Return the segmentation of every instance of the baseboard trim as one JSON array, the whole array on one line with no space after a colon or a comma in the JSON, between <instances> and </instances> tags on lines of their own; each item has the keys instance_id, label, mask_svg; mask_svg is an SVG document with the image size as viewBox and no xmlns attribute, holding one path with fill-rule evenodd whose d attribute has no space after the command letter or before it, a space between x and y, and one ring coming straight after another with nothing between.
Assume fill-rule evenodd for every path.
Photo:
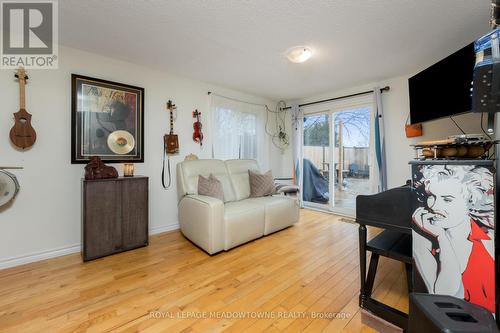
<instances>
[{"instance_id":1,"label":"baseboard trim","mask_svg":"<svg viewBox=\"0 0 500 333\"><path fill-rule=\"evenodd\" d=\"M152 235L158 234L160 233L167 232L175 230L178 230L180 227L178 223L174 223L172 224L154 227L150 228L149 234Z\"/></svg>"},{"instance_id":2,"label":"baseboard trim","mask_svg":"<svg viewBox=\"0 0 500 333\"><path fill-rule=\"evenodd\" d=\"M53 258L75 253L81 252L81 244L76 244L71 246L56 248L54 249L36 252L20 256L3 259L0 259L0 270L17 266L40 261ZM179 229L179 223L173 223L173 224L158 226L150 229L148 234L152 235L175 230Z\"/></svg>"},{"instance_id":3,"label":"baseboard trim","mask_svg":"<svg viewBox=\"0 0 500 333\"><path fill-rule=\"evenodd\" d=\"M29 254L21 256L3 259L0 260L0 269L4 269L26 264L44 260L61 256L81 252L81 244L75 245L48 250L36 252Z\"/></svg>"}]
</instances>

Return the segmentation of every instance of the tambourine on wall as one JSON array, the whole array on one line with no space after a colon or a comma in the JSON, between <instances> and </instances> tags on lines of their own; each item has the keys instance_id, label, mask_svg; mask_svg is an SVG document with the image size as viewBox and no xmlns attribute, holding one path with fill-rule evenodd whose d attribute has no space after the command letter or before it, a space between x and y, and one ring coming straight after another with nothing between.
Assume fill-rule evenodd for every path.
<instances>
[{"instance_id":1,"label":"tambourine on wall","mask_svg":"<svg viewBox=\"0 0 500 333\"><path fill-rule=\"evenodd\" d=\"M20 187L19 183L16 177L13 173L5 170L10 169L22 169L22 167L4 167L0 166L0 211L4 207L6 207L12 203L19 191Z\"/></svg>"}]
</instances>

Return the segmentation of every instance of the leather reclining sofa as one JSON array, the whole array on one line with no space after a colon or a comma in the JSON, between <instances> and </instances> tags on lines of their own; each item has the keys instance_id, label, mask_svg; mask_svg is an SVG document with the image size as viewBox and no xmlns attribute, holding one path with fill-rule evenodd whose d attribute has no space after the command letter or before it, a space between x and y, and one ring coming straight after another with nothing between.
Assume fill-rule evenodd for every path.
<instances>
[{"instance_id":1,"label":"leather reclining sofa","mask_svg":"<svg viewBox=\"0 0 500 333\"><path fill-rule=\"evenodd\" d=\"M297 222L299 217L299 207L296 199L282 195L277 195L254 198L250 198L250 186L248 170L259 171L258 163L254 160L229 160L225 161L212 159L185 161L177 164L177 185L179 209L179 221L182 234L208 253L212 254L233 248L239 245L272 233L290 226ZM211 173L221 182L224 193L224 201L212 197L199 195L197 193L199 174L207 178Z\"/></svg>"}]
</instances>

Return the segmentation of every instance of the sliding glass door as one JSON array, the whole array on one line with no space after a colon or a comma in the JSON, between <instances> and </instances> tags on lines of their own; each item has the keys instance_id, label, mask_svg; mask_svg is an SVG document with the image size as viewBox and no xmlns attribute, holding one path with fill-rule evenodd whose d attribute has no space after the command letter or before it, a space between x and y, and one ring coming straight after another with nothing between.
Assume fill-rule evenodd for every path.
<instances>
[{"instance_id":1,"label":"sliding glass door","mask_svg":"<svg viewBox=\"0 0 500 333\"><path fill-rule=\"evenodd\" d=\"M317 114L304 117L303 164L303 199L307 206L328 210L330 210L331 206L330 194L332 189L330 180L332 176L331 168L332 164L332 150L330 145L331 139L331 116L328 114Z\"/></svg>"},{"instance_id":2,"label":"sliding glass door","mask_svg":"<svg viewBox=\"0 0 500 333\"><path fill-rule=\"evenodd\" d=\"M356 196L360 194L368 194L370 191L369 152L370 146L370 113L371 109L367 107L361 107L359 108L342 110L334 113L334 123L335 147L334 158L335 168L334 195L334 201L333 210L353 217L355 213L355 204Z\"/></svg>"},{"instance_id":3,"label":"sliding glass door","mask_svg":"<svg viewBox=\"0 0 500 333\"><path fill-rule=\"evenodd\" d=\"M308 207L331 211L339 214L351 216L355 216L355 203L357 195L370 193L370 150L372 105L365 100L348 103L334 103L315 109L305 110L304 123L303 158L304 163L303 178L303 195L304 205Z\"/></svg>"}]
</instances>

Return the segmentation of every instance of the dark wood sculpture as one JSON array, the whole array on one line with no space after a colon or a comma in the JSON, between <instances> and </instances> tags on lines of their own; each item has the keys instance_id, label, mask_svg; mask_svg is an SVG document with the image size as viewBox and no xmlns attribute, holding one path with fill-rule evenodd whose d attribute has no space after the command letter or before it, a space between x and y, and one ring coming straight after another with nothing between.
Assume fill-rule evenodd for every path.
<instances>
[{"instance_id":1,"label":"dark wood sculpture","mask_svg":"<svg viewBox=\"0 0 500 333\"><path fill-rule=\"evenodd\" d=\"M99 157L93 156L90 161L85 167L85 179L88 180L105 179L114 178L118 178L118 174L117 170L113 167L105 165Z\"/></svg>"}]
</instances>

